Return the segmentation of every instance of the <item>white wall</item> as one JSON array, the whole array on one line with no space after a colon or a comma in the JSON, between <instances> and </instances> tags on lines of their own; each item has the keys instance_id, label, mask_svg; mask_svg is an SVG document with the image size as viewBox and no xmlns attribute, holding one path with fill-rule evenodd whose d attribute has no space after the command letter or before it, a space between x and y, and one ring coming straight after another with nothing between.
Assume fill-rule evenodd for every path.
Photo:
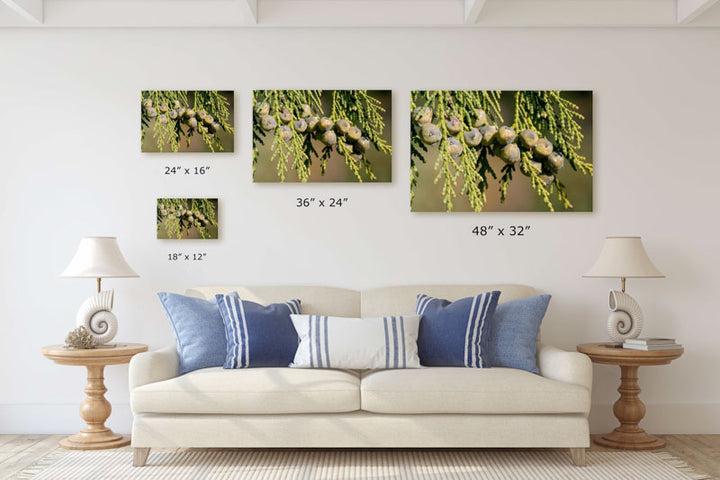
<instances>
[{"instance_id":1,"label":"white wall","mask_svg":"<svg viewBox=\"0 0 720 480\"><path fill-rule=\"evenodd\" d=\"M142 278L109 280L103 285L115 289L121 341L141 341L156 349L171 341L171 331L154 294L159 290L180 291L195 284L316 284L360 288L397 284L511 282L530 284L555 295L544 328L544 339L572 350L576 343L605 340L606 292L616 281L580 278L596 258L606 233L642 234L651 257L668 278L629 282L629 291L645 307L647 335L678 337L688 352L671 366L641 368L641 384L648 409L645 428L657 433L720 433L720 354L717 347L720 298L717 197L720 163L717 158L720 66L716 60L720 42L717 30L430 29L178 30L0 30L0 355L0 433L73 432L82 425L76 411L83 396L84 373L80 368L55 365L40 354L40 346L63 341L81 301L94 291L93 281L57 279L84 234L117 234L124 254ZM592 89L595 93L595 212L588 214L410 214L409 209L408 140L409 92L413 89ZM394 183L383 185L254 185L251 180L250 104L252 88L388 88L394 90ZM139 153L138 99L141 89L235 89L237 109L236 153L217 155L148 155ZM155 198L163 196L220 197L221 241L172 243L155 239ZM619 373L616 367L595 366L593 431L610 429ZM130 430L126 365L107 368L108 396L115 410L108 424L121 433ZM533 228L524 239L475 238L469 230L478 224L530 224ZM297 195L349 196L349 208L298 210L293 204ZM163 165L213 166L205 178L163 177ZM206 263L170 265L165 255L178 249L209 252Z\"/></svg>"}]
</instances>

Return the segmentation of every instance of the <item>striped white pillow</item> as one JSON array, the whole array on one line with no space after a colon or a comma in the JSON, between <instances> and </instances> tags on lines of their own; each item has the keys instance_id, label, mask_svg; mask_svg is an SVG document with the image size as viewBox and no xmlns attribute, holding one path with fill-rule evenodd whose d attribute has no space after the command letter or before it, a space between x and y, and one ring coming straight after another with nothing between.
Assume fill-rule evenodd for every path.
<instances>
[{"instance_id":1,"label":"striped white pillow","mask_svg":"<svg viewBox=\"0 0 720 480\"><path fill-rule=\"evenodd\" d=\"M417 339L420 319L420 315L379 317L375 318L355 318L314 315L301 315L293 314L291 318L300 340L293 362L290 366L297 368L381 369L392 368L420 368L417 346Z\"/></svg>"}]
</instances>

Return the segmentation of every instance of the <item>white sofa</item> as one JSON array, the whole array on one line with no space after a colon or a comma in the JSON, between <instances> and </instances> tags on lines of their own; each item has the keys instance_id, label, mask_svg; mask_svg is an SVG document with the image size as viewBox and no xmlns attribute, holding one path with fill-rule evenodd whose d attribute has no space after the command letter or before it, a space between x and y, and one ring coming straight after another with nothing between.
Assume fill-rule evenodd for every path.
<instances>
[{"instance_id":1,"label":"white sofa","mask_svg":"<svg viewBox=\"0 0 720 480\"><path fill-rule=\"evenodd\" d=\"M367 371L276 368L235 369L206 368L178 376L178 358L175 346L134 356L130 365L131 404L134 415L132 438L135 465L144 466L151 447L318 448L458 448L517 447L569 448L574 464L583 465L585 448L589 446L588 418L592 379L591 361L585 355L539 344L537 359L541 375L505 368L476 369L445 367ZM186 294L211 299L215 294L238 291L242 298L264 304L301 298L303 313L358 317L413 314L417 293L453 300L492 290L501 290L500 303L537 294L533 288L519 285L401 286L362 291L322 287L202 287L189 290Z\"/></svg>"}]
</instances>

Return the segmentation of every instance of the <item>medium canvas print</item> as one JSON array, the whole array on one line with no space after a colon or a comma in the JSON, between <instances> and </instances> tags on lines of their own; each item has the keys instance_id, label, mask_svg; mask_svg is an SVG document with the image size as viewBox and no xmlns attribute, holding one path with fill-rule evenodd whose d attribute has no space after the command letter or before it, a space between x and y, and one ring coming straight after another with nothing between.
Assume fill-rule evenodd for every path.
<instances>
[{"instance_id":1,"label":"medium canvas print","mask_svg":"<svg viewBox=\"0 0 720 480\"><path fill-rule=\"evenodd\" d=\"M141 102L141 152L234 152L234 91L187 91L183 90L167 91L142 91Z\"/></svg>"},{"instance_id":2,"label":"medium canvas print","mask_svg":"<svg viewBox=\"0 0 720 480\"><path fill-rule=\"evenodd\" d=\"M588 212L593 210L593 163L592 92L548 90L500 91L496 90L478 91L431 90L411 92L411 209L416 212L476 212L487 211L546 212L565 211Z\"/></svg>"},{"instance_id":3,"label":"medium canvas print","mask_svg":"<svg viewBox=\"0 0 720 480\"><path fill-rule=\"evenodd\" d=\"M391 121L391 90L255 90L253 94L253 178L255 182L390 182L392 170Z\"/></svg>"},{"instance_id":4,"label":"medium canvas print","mask_svg":"<svg viewBox=\"0 0 720 480\"><path fill-rule=\"evenodd\" d=\"M157 226L157 239L218 239L218 199L201 198L162 198L157 200L156 210Z\"/></svg>"}]
</instances>

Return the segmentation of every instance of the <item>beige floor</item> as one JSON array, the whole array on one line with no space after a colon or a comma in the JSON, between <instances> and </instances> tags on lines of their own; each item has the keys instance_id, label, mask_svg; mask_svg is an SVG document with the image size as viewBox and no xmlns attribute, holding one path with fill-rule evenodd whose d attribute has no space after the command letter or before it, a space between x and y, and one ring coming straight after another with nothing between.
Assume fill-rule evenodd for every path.
<instances>
[{"instance_id":1,"label":"beige floor","mask_svg":"<svg viewBox=\"0 0 720 480\"><path fill-rule=\"evenodd\" d=\"M0 480L5 480L47 454L58 448L58 441L64 436L60 435L0 435ZM720 435L662 435L667 443L665 451L685 461L698 472L710 475L714 478L720 479ZM591 451L612 451L593 444Z\"/></svg>"}]
</instances>

